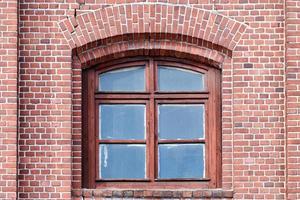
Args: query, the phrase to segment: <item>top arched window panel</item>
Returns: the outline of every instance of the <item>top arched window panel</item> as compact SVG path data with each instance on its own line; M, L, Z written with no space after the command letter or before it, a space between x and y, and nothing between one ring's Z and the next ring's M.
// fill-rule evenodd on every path
M158 89L159 91L168 92L177 92L186 91L190 92L199 91L203 91L204 89L204 75L201 73L187 69L169 66L158 65Z
M141 92L145 91L145 66L135 66L133 67L132 67L117 69L102 73L99 76L99 89L100 91L109 92Z
M176 66L160 64L161 65L155 65L154 74L155 83L156 91L161 92L200 92L205 90L205 73L189 69L185 65L181 66ZM100 73L98 79L99 77L99 83L98 90L101 92L147 92L147 82L146 73L149 73L146 65L141 65L139 66L131 66L114 69Z

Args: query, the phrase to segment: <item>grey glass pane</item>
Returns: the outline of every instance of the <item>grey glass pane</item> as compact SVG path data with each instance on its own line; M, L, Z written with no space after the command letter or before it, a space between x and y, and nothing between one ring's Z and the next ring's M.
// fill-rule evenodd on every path
M204 129L205 119L204 104L161 104L158 108L159 115L158 119L159 123L158 131L159 139L195 139L204 138Z
M158 86L160 91L202 91L204 88L204 78L202 73L195 72L195 71L178 68L162 66L158 66Z
M100 144L100 153L99 157L100 163L100 178L105 179L142 179L146 177L145 152L145 145L138 145L116 144Z
M205 167L204 158L204 144L160 144L159 147L159 178L202 178L206 176L204 171Z
M99 90L102 91L145 91L145 67L132 67L130 68L120 69L107 72L100 74L99 81Z
M102 104L99 108L99 115L100 131L99 138L104 139L145 139L145 123L146 125L145 118L145 105L133 104Z

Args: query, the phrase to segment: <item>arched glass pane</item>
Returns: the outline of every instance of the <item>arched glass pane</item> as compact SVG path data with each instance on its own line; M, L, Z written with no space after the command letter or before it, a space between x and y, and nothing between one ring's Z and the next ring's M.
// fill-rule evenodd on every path
M159 91L203 91L204 89L204 75L201 73L190 70L165 66L158 66L158 87Z
M146 67L143 66L139 67L133 67L121 69L114 70L100 74L99 79L99 91L110 91L115 92L119 91L120 92L129 91L134 92L145 91L145 68Z

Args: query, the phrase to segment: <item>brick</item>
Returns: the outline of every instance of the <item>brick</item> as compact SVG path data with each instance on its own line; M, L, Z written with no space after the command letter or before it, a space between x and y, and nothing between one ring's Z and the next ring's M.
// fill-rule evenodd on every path
M233 195L233 191L223 191L223 197L226 198L232 198L234 194Z
M200 198L204 197L204 191L200 191L202 190L198 191L194 191L192 194L193 197L196 198Z
M91 190L86 189L82 191L82 196L88 198L89 198L93 196L93 191Z
M144 197L144 191L142 190L135 190L134 193L134 197L136 198L140 198Z
M122 192L124 193L124 197L126 198L133 197L134 196L134 192L129 190L127 191Z
M123 191L113 191L112 194L113 197L123 197Z
M244 68L253 68L253 64L249 63L245 63L244 66Z
M192 191L185 191L183 192L182 193L182 197L185 198L191 198L193 194Z
M108 198L113 196L112 191L110 190L103 190L105 191L101 191L103 197L107 197Z

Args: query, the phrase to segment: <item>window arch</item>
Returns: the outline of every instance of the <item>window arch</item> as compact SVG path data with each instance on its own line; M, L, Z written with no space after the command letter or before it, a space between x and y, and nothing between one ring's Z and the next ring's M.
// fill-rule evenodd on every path
M120 187L153 188L162 186L172 188L185 187L190 188L197 187L210 188L219 187L221 182L220 177L221 170L220 145L221 141L220 132L220 70L203 64L171 58L150 57L130 58L98 65L84 71L83 90L83 187L94 188Z

